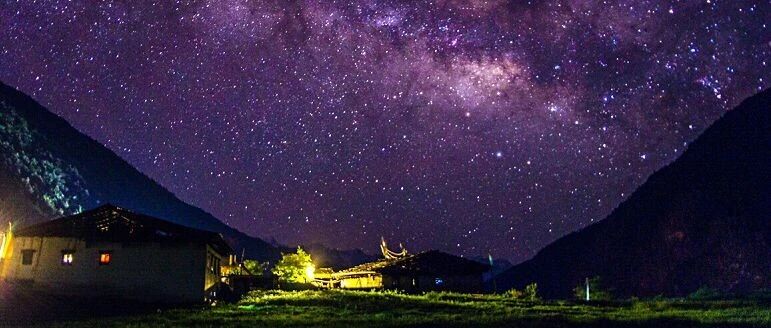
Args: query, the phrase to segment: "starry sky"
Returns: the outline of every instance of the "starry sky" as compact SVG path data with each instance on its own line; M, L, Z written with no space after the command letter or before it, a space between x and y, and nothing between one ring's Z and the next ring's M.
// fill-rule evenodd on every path
M0 1L0 79L29 94L190 203L202 207L230 225L253 235L287 244L319 242L338 248L361 248L373 253L381 236L415 251L436 248L466 256L489 254L519 262L561 236L602 219L654 171L677 157L701 131L744 98L769 86L771 50L771 5L768 1L714 0L653 1L649 0L482 1L466 0L401 1L393 0L333 1L312 0L68 1Z

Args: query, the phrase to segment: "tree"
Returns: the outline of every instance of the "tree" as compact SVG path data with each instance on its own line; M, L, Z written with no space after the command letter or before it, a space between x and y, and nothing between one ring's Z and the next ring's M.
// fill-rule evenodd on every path
M614 298L612 290L603 285L601 278L599 276L595 276L595 277L588 279L589 291L589 301L604 301L611 300ZM586 300L586 291L587 285L586 281L576 286L574 290L574 294L578 300Z
M246 259L247 260L243 260L242 264L243 268L251 274L254 275L261 276L266 269L266 265L263 263L261 263L256 260Z
M531 283L525 287L524 294L524 299L531 301L536 301L540 300L537 289L537 283Z
M313 280L313 276L315 269L310 255L298 246L296 253L282 253L282 258L275 266L272 271L278 278L280 282L284 282L292 284L298 284L309 283Z
M516 299L531 301L536 301L540 300L537 289L537 283L532 283L527 285L524 290L511 289L503 294L507 296Z

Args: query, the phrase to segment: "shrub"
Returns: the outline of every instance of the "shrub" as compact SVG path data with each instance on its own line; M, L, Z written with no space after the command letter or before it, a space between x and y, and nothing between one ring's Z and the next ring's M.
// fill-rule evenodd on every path
M524 290L520 290L513 288L503 293L503 295L507 297L522 300L533 301L537 301L541 299L538 295L537 284L535 283L531 283L524 288Z
M695 300L712 300L725 299L726 295L720 291L711 287L703 286L697 290L687 296L688 299Z
M524 294L524 299L531 301L537 301L541 299L538 295L537 284L535 283L531 283L525 287Z
M516 299L521 299L524 297L524 293L523 291L512 288L504 293L504 297L505 296Z

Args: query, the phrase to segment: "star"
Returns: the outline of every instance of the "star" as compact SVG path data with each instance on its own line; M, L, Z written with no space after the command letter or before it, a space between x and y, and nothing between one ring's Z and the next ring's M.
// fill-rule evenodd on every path
M755 1L615 1L484 1L400 2L377 0L363 2L327 1L294 2L236 1L122 1L96 6L85 0L8 2L0 6L0 80L20 89L119 155L180 198L207 211L244 233L289 245L321 243L338 248L358 248L376 254L381 235L414 250L443 249L469 257L488 253L517 262L527 259L553 240L603 218L624 199L619 191L634 190L646 177L681 154L684 144L743 99L770 86L767 10Z

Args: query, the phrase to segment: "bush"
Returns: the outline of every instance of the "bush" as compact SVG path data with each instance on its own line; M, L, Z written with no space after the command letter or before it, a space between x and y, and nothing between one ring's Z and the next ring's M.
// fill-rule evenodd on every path
M537 284L532 282L531 284L527 285L524 290L520 290L513 288L503 293L504 296L520 300L535 301L541 300L539 296L538 297Z
M524 297L524 293L523 291L513 288L509 290L505 292L504 291L504 296L516 299L523 299Z
M531 301L536 301L540 300L540 297L538 296L537 285L536 283L531 283L525 287L524 294L524 299Z
M726 295L720 291L711 287L703 286L697 290L687 296L688 299L693 300L712 300L725 299Z

